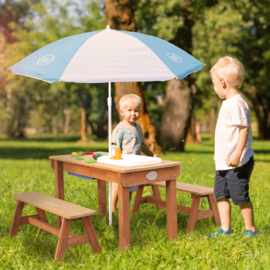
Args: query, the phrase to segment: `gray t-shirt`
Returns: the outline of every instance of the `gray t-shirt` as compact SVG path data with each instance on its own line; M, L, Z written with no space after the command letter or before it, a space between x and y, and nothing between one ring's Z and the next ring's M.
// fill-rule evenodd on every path
M130 154L141 155L141 146L144 141L144 139L141 126L138 123L134 126L129 125L123 122L120 122L114 129L112 133L112 143L118 144L117 143L116 138L119 131L124 130L125 130L130 134L131 138L130 140L128 139L126 134L124 132L119 135L120 148L122 153L123 154Z

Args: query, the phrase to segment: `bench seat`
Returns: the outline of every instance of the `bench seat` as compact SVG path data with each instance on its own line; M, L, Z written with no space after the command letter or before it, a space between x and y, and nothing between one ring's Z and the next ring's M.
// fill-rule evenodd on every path
M212 188L197 185L181 182L176 181L176 190L179 191L189 193L191 194L192 202L192 206L190 207L185 206L181 205L177 205L177 210L190 215L186 232L187 233L195 229L195 224L197 220L206 218L213 217L214 221L217 226L221 224L220 219L215 200L214 195L214 189ZM150 203L154 204L158 206L158 210L162 210L163 207L166 207L166 201L161 200L161 198L158 187L166 187L166 181L161 182L156 182L151 184L153 191L153 196L148 196L142 197L144 185L138 186L134 203L132 213L137 213L139 210L140 204L146 203ZM207 197L210 209L208 210L199 210L200 198Z
M12 195L13 198L17 200L14 216L10 231L10 237L13 237L17 235L20 225L29 224L29 223L44 230L45 233L51 233L58 236L58 242L55 255L55 260L61 261L64 256L66 248L87 243L89 242L94 253L99 253L101 250L93 225L90 216L96 214L96 211L71 203L36 192L27 193ZM86 233L85 235L75 236L69 233L71 222L78 219L82 220ZM62 218L61 227L57 228L49 224L45 211L53 213ZM35 207L37 211L37 215L26 216L22 216L23 210L25 203Z

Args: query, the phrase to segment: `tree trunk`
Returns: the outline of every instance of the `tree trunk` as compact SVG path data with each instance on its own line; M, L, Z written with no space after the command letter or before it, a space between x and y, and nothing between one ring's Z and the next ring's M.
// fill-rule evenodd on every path
M87 142L86 131L86 119L85 102L83 98L82 91L81 89L78 89L77 93L78 93L79 102L81 107L80 109L81 109L81 139L76 143L83 143Z
M186 139L186 143L189 144L193 144L198 143L198 141L196 137L195 128L195 117L194 110L192 110L191 114L190 121L187 134Z
M143 93L142 84L139 82L129 82L125 83L115 83L115 97L114 101L118 110L119 108L119 100L123 95L132 93L140 96L142 100L142 109L138 123L142 126L142 130L145 138L145 144L149 147L151 151L155 152L157 149L157 143L155 137L156 132L154 127L151 123L150 117L147 111L144 97ZM134 15L135 7L132 0L106 0L105 5L103 11L106 17L107 24L113 29L129 31L136 31L137 27L134 19Z
M82 142L86 142L87 141L86 132L86 117L85 110L82 106L81 109L81 140Z
M191 121L193 106L193 95L195 92L194 80L191 75L181 81L174 79L167 83L166 96L166 104L163 111L162 122L160 126L159 139L159 143L163 150L174 150L183 152L189 127L190 127L191 136L188 138L194 142L195 133L193 129ZM175 37L171 42L187 52L189 52L192 47L192 27L194 23L192 14L187 10L183 10L181 15L185 18L184 27L179 28Z
M167 150L184 151L185 140L187 133L191 117L193 100L193 95L191 89L188 84L186 80L180 80L174 79L167 82L165 105L160 126L160 130L159 143L163 150Z
M71 111L70 109L65 109L64 112L64 134L67 135L68 135L69 131L69 125L70 121Z
M58 116L54 115L52 117L52 132L54 136L55 134L55 137L58 133L58 124L57 117Z

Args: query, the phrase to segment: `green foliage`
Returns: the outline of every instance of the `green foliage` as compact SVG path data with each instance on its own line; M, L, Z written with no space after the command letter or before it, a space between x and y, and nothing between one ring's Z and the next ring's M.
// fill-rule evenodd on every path
M105 28L105 21L100 12L101 1L86 1L82 2L66 1L43 0L41 1L6 1L4 6L8 9L12 9L17 12L22 11L11 18L8 25L11 35L17 41L12 44L5 33L0 32L0 43L1 47L0 56L0 83L5 81L5 83L0 89L0 108L5 108L8 102L7 97L7 93L11 91L11 96L10 113L1 112L6 120L3 128L4 132L10 136L20 137L24 136L24 128L30 125L44 131L51 132L56 129L63 132L63 123L65 119L64 111L71 111L72 116L78 116L78 109L80 105L76 97L78 89L84 89L84 91L89 91L88 85L74 85L71 92L65 83L59 83L52 85L33 79L16 75L11 75L7 68L43 46L65 37L85 32L97 30ZM12 18L15 16L24 18L19 22ZM75 124L72 129L78 132L79 126ZM51 119L56 116L57 122L53 124ZM20 128L13 123L21 123ZM38 115L38 121L35 123L36 115ZM21 5L24 5L24 9L21 9ZM76 121L80 122L80 116ZM95 98L93 102L98 102ZM105 114L104 109L101 113ZM74 119L70 119L72 123Z
M40 138L34 137L23 141L0 139L0 190L2 195L0 199L0 269L90 269L124 269L217 269L270 269L269 252L269 228L268 221L270 217L268 209L270 185L269 170L270 154L270 141L255 141L252 146L255 151L255 167L251 177L250 186L250 195L254 206L256 226L260 229L260 235L255 239L243 239L244 225L239 208L232 206L232 225L234 232L233 236L210 240L204 237L217 230L212 219L205 219L197 221L194 233L185 234L189 215L178 212L178 238L174 241L167 241L166 222L166 210L158 212L155 206L148 204L141 205L139 213L131 216L131 249L126 252L119 251L118 214L113 215L113 227L108 226L108 216L91 216L102 250L101 254L93 254L89 244L82 245L67 249L63 263L57 263L53 261L55 251L57 243L57 237L50 234L44 234L42 230L30 225L21 226L15 239L10 239L8 235L16 202L10 195L30 191L36 191L55 197L54 184L54 172L51 168L48 156L66 154L79 150L98 151L107 151L107 142L97 142L78 148L74 142L79 138L65 137L46 137ZM163 155L162 159L182 161L181 172L178 181L213 187L215 172L213 158L213 144L208 136L204 136L202 145L186 145L186 153L168 152ZM98 205L97 183L68 175L64 172L65 186L65 200L96 210ZM190 195L179 192L177 198L179 204L190 206L191 202ZM85 232L80 221L72 223L71 233L77 235ZM56 226L56 219L54 215L48 214L49 223ZM26 205L25 214L35 214L34 208ZM200 209L204 210L208 209L207 200L201 200ZM152 195L150 187L144 190L144 195ZM166 196L165 189L161 189L161 195L164 200ZM133 193L131 205L135 202Z
M242 0L240 1L220 1L214 6L204 11L204 16L193 26L193 54L207 65L202 71L198 73L197 81L199 98L203 100L203 106L206 107L208 102L213 100L206 98L211 92L211 80L209 71L215 62L221 57L226 55L230 55L239 59L244 65L246 72L246 82L241 90L253 106L255 110L258 107L256 114L258 121L264 119L260 125L267 126L265 133L270 128L267 121L269 112L270 96L269 90L270 82L266 74L270 73L269 48L270 30L269 15L269 7L270 1L256 1ZM251 85L256 91L252 91ZM266 138L269 135L264 134Z

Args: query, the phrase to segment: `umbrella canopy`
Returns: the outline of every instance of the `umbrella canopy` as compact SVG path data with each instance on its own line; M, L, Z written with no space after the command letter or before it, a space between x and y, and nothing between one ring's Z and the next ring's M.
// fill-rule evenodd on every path
M33 53L9 68L14 74L18 74L42 80L51 83L60 81L84 83L118 82L151 81L165 81L174 78L182 79L191 73L198 71L203 67L203 63L184 51L170 43L158 38L151 36L134 32L111 30L108 26L106 30L96 31L67 37L47 45Z
M159 81L164 81L176 78L181 79L192 73L201 70L204 64L186 52L172 44L161 39L151 36L134 32L111 30L109 26L105 30L90 32L64 38L49 44L36 51L9 68L12 73L26 76L42 80L51 83L60 81L84 83L100 83L109 82L108 115L109 155L111 155L111 107L112 103L111 96L111 82ZM110 182L109 200L110 226L112 223L112 206L111 202L112 194L112 187Z

